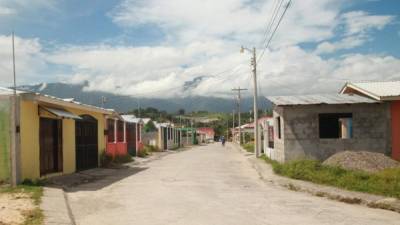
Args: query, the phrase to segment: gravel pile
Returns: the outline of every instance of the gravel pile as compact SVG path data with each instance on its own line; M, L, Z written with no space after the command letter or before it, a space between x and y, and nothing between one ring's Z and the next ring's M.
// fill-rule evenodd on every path
M323 162L324 165L337 166L341 167L345 169L354 170L360 170L368 172L377 172L385 169L390 168L400 167L400 163L380 153L376 153L363 151L358 152L350 151L343 151L333 155Z

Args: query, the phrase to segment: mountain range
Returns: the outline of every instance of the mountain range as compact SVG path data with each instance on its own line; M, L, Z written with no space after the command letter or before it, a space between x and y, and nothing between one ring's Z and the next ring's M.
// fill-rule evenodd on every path
M197 96L192 96L173 98L137 98L129 96L124 96L102 91L87 91L83 88L89 84L85 82L78 84L59 83L43 83L32 85L27 85L19 86L19 89L44 94L50 95L61 98L73 98L77 101L91 105L102 106L102 98L104 97L106 100L103 106L106 108L113 108L120 112L125 112L136 109L140 106L141 108L152 107L172 113L176 112L180 109L183 109L187 112L199 111L220 112L232 112L235 106L234 99L213 97ZM242 98L241 107L241 111L250 111L253 106L253 100L250 96L246 98ZM265 110L271 107L271 103L261 96L259 99L259 108Z

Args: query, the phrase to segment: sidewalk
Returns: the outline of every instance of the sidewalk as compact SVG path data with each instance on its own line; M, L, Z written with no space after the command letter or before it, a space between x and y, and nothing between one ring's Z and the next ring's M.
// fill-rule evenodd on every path
M40 207L43 211L44 216L44 225L75 225L73 218L67 205L66 197L64 191L59 188L48 187L44 187L42 200L41 201Z
M52 178L47 181L46 187L44 187L44 191L40 207L43 211L44 217L44 225L76 225L75 221L68 203L68 196L66 192L71 191L75 187L82 184L86 184L98 180L104 180L105 185L109 184L125 177L141 171L141 167L151 161L158 160L167 155L176 153L182 151L187 150L187 148L183 148L183 149L175 151L156 152L145 158L141 158L135 157L133 162L125 164L119 168L97 168L61 176Z
M350 191L329 186L321 185L305 181L292 179L280 176L275 174L272 169L272 166L260 159L255 158L254 154L250 154L241 147L235 144L231 144L246 157L258 173L261 179L269 183L287 188L291 190L305 192L315 196L322 197L351 204L358 204L367 206L373 208L379 208L394 211L400 213L400 201L399 199L376 195L358 192Z

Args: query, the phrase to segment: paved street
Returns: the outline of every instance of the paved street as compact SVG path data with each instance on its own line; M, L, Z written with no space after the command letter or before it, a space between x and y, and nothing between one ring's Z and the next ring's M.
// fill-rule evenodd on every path
M400 214L378 209L371 209L363 206L346 204L308 195L308 194L291 191L262 181L245 156L230 146L223 148L218 144L197 147L190 150L168 155L161 159L149 162L137 169L122 170L119 176L105 179L79 186L67 193L76 223L81 225L110 224L164 225L168 224L195 225L225 225L310 224L358 224L362 225L375 224L379 225L400 224Z

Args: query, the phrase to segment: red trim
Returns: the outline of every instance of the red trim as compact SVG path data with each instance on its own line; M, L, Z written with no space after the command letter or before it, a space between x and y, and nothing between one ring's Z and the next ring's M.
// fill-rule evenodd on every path
M400 160L400 101L393 101L391 104L391 115L392 139L392 157L397 160Z

